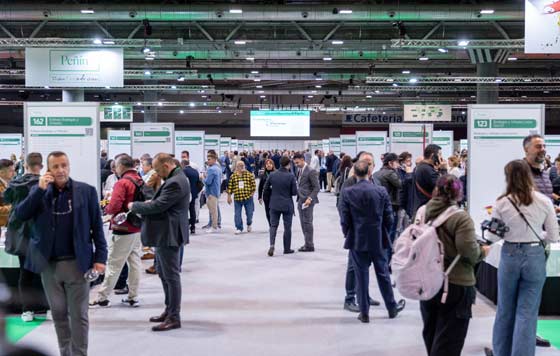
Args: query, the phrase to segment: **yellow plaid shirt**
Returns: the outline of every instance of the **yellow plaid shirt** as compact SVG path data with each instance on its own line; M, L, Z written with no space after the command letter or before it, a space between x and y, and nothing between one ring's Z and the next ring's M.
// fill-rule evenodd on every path
M228 186L227 192L234 195L234 201L243 201L253 197L256 187L255 178L253 174L245 170L240 174L236 172L231 175Z

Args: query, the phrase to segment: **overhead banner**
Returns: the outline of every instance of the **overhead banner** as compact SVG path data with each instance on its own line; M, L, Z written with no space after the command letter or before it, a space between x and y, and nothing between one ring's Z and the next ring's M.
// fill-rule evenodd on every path
M100 105L100 122L133 122L133 105Z
M341 147L341 152L346 153L344 154L348 155L353 158L355 157L357 153L356 142L356 135L340 135Z
M204 155L206 156L209 150L214 150L219 156L220 144L220 135L210 135L206 134L204 140Z
M165 153L174 154L174 123L131 123L132 154L133 158L139 158L144 154L148 154L152 157L159 153Z
M70 164L70 176L75 180L85 182L100 190L100 173L99 156L100 148L99 125L98 118L99 104L93 102L71 103L58 103L25 102L24 111L25 152L37 152L41 153L45 161L43 172L47 169L46 159L49 153L56 151L62 151L67 154Z
M454 140L454 135L453 131L445 131L437 130L433 132L432 143L439 145L442 149L442 154L443 158L447 160L448 158L454 154L454 148L453 144Z
M395 153L398 155L403 152L406 151L412 154L413 163L417 157L423 157L424 147L433 142L432 141L433 124L424 124L420 123L416 124L409 123L411 124L391 124L389 131L391 143L390 146L391 147L390 151Z
M547 155L549 155L553 163L556 158L560 155L560 135L546 135L545 138L546 149Z
M341 146L340 137L330 137L329 140L329 144L330 148L334 153L336 155L340 155L341 151Z
M409 122L440 122L451 121L452 105L428 105L424 104L414 105L410 105L406 104L403 111L404 115L403 116L404 121Z
M12 154L16 156L16 160L21 158L23 148L22 135L20 134L0 134L0 159L10 159Z
M375 164L374 171L378 171L382 166L383 164L380 156L386 153L386 147L387 131L356 131L357 148L357 152L363 151L372 153L374 157L374 162Z
M389 112L385 114L379 113L359 113L342 115L341 117L343 126L363 126L368 127L385 126L392 123L403 123L403 112L397 111L399 112ZM435 121L448 126L466 126L467 122L467 115L461 113L464 111L456 111L451 113L451 119L446 121Z
M131 155L131 134L129 130L108 130L107 137L107 151L109 159L114 159L116 155L124 153L130 155Z
M227 151L230 151L231 137L220 137L220 154L224 154L226 150Z
M205 162L204 141L205 131L175 131L175 153L176 157L180 157L182 152L186 150L189 152L189 159L193 167L203 167Z
M468 163L468 207L470 215L478 228L482 221L489 218L488 208L494 205L496 200L505 190L504 166L512 160L525 158L522 142L526 136L532 134L540 134L544 133L545 111L545 105L469 105L469 114L468 137L469 142Z
M525 0L525 53L544 53L553 54L560 53L560 44L558 40L560 36L560 30L558 24L558 13L560 10L560 2L556 0Z
M25 86L30 87L41 87L45 86L86 88L91 87L124 87L124 81L123 48L25 48Z

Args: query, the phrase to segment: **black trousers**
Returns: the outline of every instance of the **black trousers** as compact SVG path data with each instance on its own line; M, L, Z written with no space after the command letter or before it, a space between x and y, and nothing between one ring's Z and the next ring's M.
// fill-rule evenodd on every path
M196 221L196 210L195 205L196 199L191 199L189 206L189 224L191 228L195 227Z
M319 185L320 189L327 189L327 171L325 170L320 170L319 175Z
M165 296L165 304L166 308L165 312L168 318L174 321L180 321L180 312L182 293L180 275L180 247L156 247L156 258L155 262L156 270L161 280Z
M18 287L20 300L23 312L27 311L31 311L31 307L35 304L38 304L38 300L35 298L38 298L37 292L33 286L33 280L36 274L24 268L25 262L25 256L18 256L19 262L20 263L19 274Z
M123 289L127 287L128 271L128 264L126 263L124 264L114 289Z
M268 222L270 228L270 200L264 199L263 199L265 210L266 217Z
M460 356L467 333L470 319L472 315L471 308L475 300L476 294L475 288L456 285L450 283L449 286L447 300L445 304L441 304L443 289L433 298L427 301L421 301L420 305L421 313L424 325L423 330L423 337L428 356Z
M270 246L274 246L278 227L279 226L280 216L282 216L283 220L284 228L283 241L284 251L291 250L291 228L294 211L284 211L270 210L270 216L271 218L269 234L270 242Z
M357 286L356 275L354 270L354 266L351 260L351 255L349 251L348 258L346 275L345 286L346 292L345 303L356 303L356 293ZM368 302L370 298L368 291Z

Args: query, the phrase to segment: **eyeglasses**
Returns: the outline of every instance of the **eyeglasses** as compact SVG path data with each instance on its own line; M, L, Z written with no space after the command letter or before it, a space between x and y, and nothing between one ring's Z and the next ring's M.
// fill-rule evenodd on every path
M56 216L60 216L67 215L71 213L72 213L72 200L70 199L68 199L68 210L63 212L55 211L53 208L52 214ZM56 207L56 203L57 199L55 197L53 200L53 207Z

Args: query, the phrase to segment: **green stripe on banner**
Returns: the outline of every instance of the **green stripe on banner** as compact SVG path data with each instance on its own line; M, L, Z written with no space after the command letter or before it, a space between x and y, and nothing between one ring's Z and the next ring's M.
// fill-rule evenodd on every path
M45 318L35 318L35 320L31 322L23 322L19 316L15 316L6 318L6 336L9 342L15 343L22 339L26 335L33 330L42 324L45 320Z
M483 140L490 139L523 139L527 136L476 136L473 138L477 139L481 139Z

